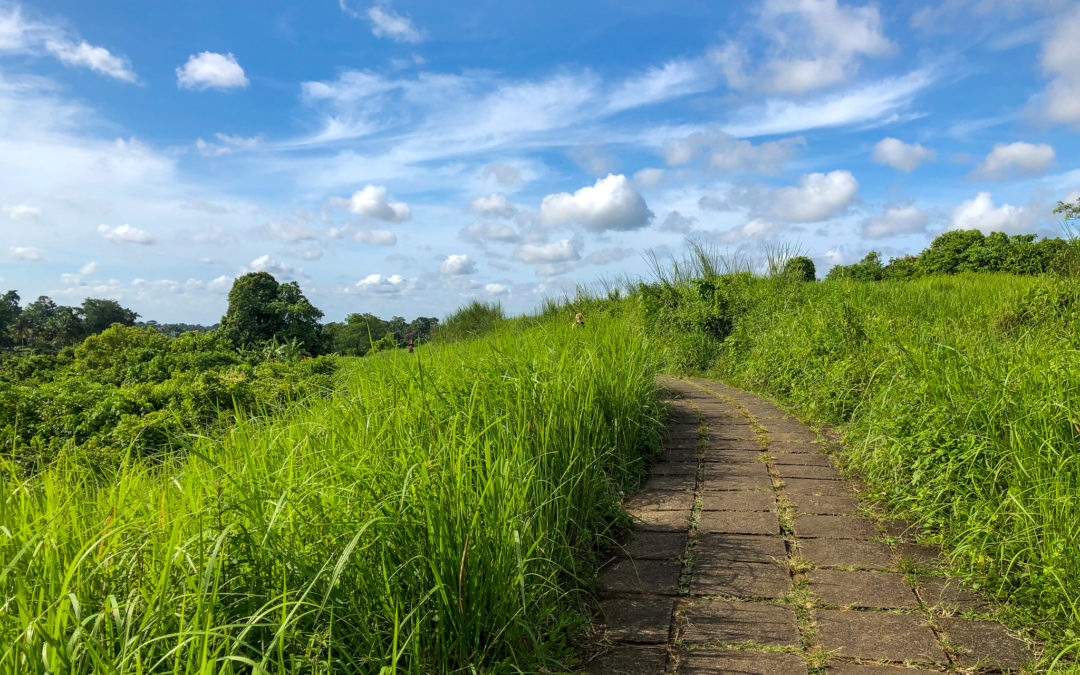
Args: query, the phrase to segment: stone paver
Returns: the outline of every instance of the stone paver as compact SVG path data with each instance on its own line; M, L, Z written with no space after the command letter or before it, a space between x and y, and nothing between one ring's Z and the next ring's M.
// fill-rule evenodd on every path
M821 602L829 605L868 608L903 609L918 609L918 601L904 575L882 572L860 571L845 571L821 569L808 572L810 592Z
M920 616L869 611L818 610L815 614L820 644L827 650L835 650L837 656L888 661L908 661L944 664L948 661L935 636Z
M714 463L705 463L704 468L704 480L708 482L727 481L731 479L735 479L748 477L753 478L762 478L769 479L768 468L764 463L758 462L751 463L726 464Z
M624 501L624 506L632 516L634 511L664 510L684 510L688 511L693 508L694 502L693 493L686 491L649 491L640 493Z
M760 463L761 453L754 453L738 450L718 449L708 448L702 458L705 463L736 464Z
M774 563L761 563L722 561L716 564L695 563L689 588L692 595L715 595L745 598L779 598L788 594L791 589L790 576L787 567Z
M1007 670L1018 670L1032 658L1024 642L1008 634L1004 627L996 622L946 618L940 620L941 627L949 638L949 643L956 651L956 658L961 667L970 668L978 665Z
M783 539L778 536L767 536L707 533L699 536L695 553L696 563L702 565L716 564L721 561L756 562L765 563L784 562L787 557L787 552Z
M773 486L770 476L765 475L764 476L723 478L706 476L702 484L702 489L706 491L711 491L718 490L722 491L739 490L760 490L772 492Z
M626 557L638 559L679 559L685 554L687 541L687 532L662 532L643 530L633 530L627 540L616 549Z
M685 475L696 476L698 469L698 463L695 459L694 461L670 461L655 465L650 471L650 475L655 476L662 476L667 475L678 476Z
M748 491L712 491L703 493L701 500L702 510L707 511L776 511L776 500L773 494L768 492Z
M985 599L979 595L961 586L959 580L942 577L927 577L920 581L917 591L920 598L927 606L947 613L964 612L988 612L990 608Z
M683 510L646 510L629 512L632 518L633 525L636 529L661 531L682 532L688 529L692 511L688 509Z
M714 599L691 598L680 602L679 614L679 639L685 643L752 643L764 646L798 646L799 642L795 613L792 608L778 605Z
M801 538L859 539L869 539L878 535L878 531L871 521L861 518L845 516L819 515L796 516L795 523L795 534Z
M682 564L677 561L653 560L629 560L623 559L608 565L599 573L599 585L602 590L610 592L673 595L678 593L678 579Z
M839 496L854 497L854 491L842 481L835 481L795 478L783 479L785 492L793 499L797 496Z
M803 494L799 495L788 494L788 499L797 512L809 515L857 515L860 504L857 498L850 496L823 496Z
M832 467L833 464L829 457L814 450L813 452L795 452L777 451L771 445L768 452L777 466L789 465L820 466Z
M689 652L685 652L680 656L679 675L713 675L719 673L736 673L744 675L806 675L808 671L805 662L796 655L789 654L769 653L741 650L723 650L702 649Z
M766 535L776 535L780 534L779 522L776 513L765 511L702 511L699 517L698 528L699 532L707 532L737 534Z
M654 476L647 479L641 488L643 492L681 490L693 491L696 486L696 478L693 476L685 476Z
M651 648L631 646L617 646L585 665L585 672L591 675L659 675L665 672L668 656L667 652L659 648Z
M673 610L675 602L674 598L658 598L650 596L621 595L606 598L601 601L601 610L604 620L607 639L638 643L664 643L668 641Z
M897 552L884 543L856 540L807 539L799 541L799 551L802 557L817 567L837 567L879 570L892 569L897 566L899 559Z
M909 675L914 672L933 672L928 670L906 668L898 666L873 665L848 663L832 663L827 666L826 671L827 675Z
M810 479L829 480L833 480L837 481L841 480L841 474L836 468L829 466L789 464L777 465L777 472L784 479L805 478Z
M934 546L915 544L899 543L896 548L902 559L909 561L921 567L932 568L939 567L943 562L940 548Z

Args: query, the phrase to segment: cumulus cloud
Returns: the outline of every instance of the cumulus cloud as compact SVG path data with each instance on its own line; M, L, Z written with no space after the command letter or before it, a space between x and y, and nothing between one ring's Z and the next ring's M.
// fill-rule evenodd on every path
M800 94L846 81L857 73L862 59L868 57L882 57L895 52L895 46L882 32L880 13L875 5L855 6L840 5L836 0L766 0L759 8L754 40L730 41L713 51L711 57L733 89L758 89L790 94ZM763 50L754 49L759 43L765 45ZM761 61L755 68L751 61Z
M284 222L272 222L257 228L256 231L268 237L287 243L294 244L299 242L316 240L317 236L316 233L309 229L297 224Z
M503 194L494 193L488 196L479 196L471 200L470 205L470 210L475 213L490 216L510 216L516 213L516 209Z
M662 149L665 160L669 165L687 164L704 155L708 167L722 171L749 171L763 173L779 173L800 148L805 146L805 140L801 137L788 138L754 145L750 141L738 139L722 131L712 130L705 132L696 132L685 137L669 140Z
M502 296L509 295L511 289L506 285L495 283L489 283L484 286L485 292L490 295L497 296Z
M388 295L399 294L405 290L407 286L407 280L400 275L396 274L385 276L381 274L370 274L355 284L355 289L361 292Z
M362 189L356 192L346 201L346 207L351 213L386 222L397 223L408 221L411 217L410 207L404 202L389 202L386 187L369 184Z
M740 226L721 231L701 231L700 235L714 243L724 245L742 243L752 240L761 240L784 230L780 227L765 219L755 218Z
M9 248L9 253L14 259L22 261L38 261L42 259L42 255L39 249L35 247L25 247L13 246Z
M771 191L769 198L770 207L768 211L775 219L791 222L814 222L828 219L844 211L853 203L858 189L858 182L850 172L845 170L836 170L827 174L815 173L803 175L799 180L798 185L781 188Z
M636 184L646 188L654 187L661 182L665 174L664 170L659 168L645 168L636 172L633 176L633 180Z
M416 27L408 16L401 15L389 9L377 5L370 8L367 13L372 25L372 33L377 37L387 37L397 42L412 43L420 43L423 39L423 33Z
M527 263L562 263L580 259L580 255L574 244L570 240L564 239L547 244L524 244L516 249L514 255L517 259Z
M92 261L82 266L79 271L79 275L89 275L93 274L97 271L98 263Z
M1048 120L1055 123L1064 123L1080 126L1080 42L1076 39L1080 32L1080 8L1077 8L1055 21L1053 31L1044 43L1040 58L1043 70L1050 78L1045 97L1045 115Z
M690 233L694 228L695 218L685 216L678 211L671 211L666 216L660 226L660 230L685 234Z
M128 60L124 57L114 55L108 49L90 44L85 41L74 42L66 40L50 39L45 42L46 49L62 62L70 66L85 67L104 75L128 82L135 82L137 78Z
M917 143L909 144L892 137L886 137L875 145L873 151L873 161L879 164L886 165L905 172L910 172L917 168L923 161L936 161L936 152Z
M224 54L205 51L198 54L192 54L184 65L176 69L179 88L198 90L203 90L211 88L222 90L246 87L249 83L244 71L232 53Z
M883 208L882 212L865 220L862 226L863 236L868 239L879 238L925 231L930 219L929 213L911 204L903 204L901 205L888 205Z
M302 274L302 270L293 267L284 262L273 259L270 255L266 254L258 257L251 261L247 267L245 272L266 272L275 275L290 277L296 276Z
M98 226L98 231L100 235L111 242L120 244L127 243L146 245L154 244L154 239L144 230L126 224L114 227L110 227L104 224Z
M646 225L653 217L644 200L624 175L612 174L597 181L594 186L581 188L572 194L564 193L548 195L543 199L540 209L541 221L547 225L558 225L576 222L593 231L637 229Z
M452 276L472 274L476 271L476 264L465 254L451 254L440 264L439 271L445 275Z
M42 212L39 208L23 204L19 204L12 206L4 206L3 210L7 217L13 220L25 220L36 219L40 217Z
M1055 157L1055 150L1048 144L1031 144L1023 142L1016 142L1008 144L997 144L970 176L975 179L999 180L1022 175L1031 175L1044 172L1051 164Z
M517 242L520 238L518 232L511 226L505 223L494 221L478 220L471 223L460 231L459 235L463 240L479 243L490 241L508 243Z
M1020 207L1008 204L995 207L990 192L979 192L974 199L964 201L953 209L948 229L954 230L978 229L984 233L999 231L1011 234L1028 233L1036 223L1039 217L1039 211L1030 207Z
M377 246L394 246L397 242L397 237L395 233L389 230L375 229L360 229L353 236L354 240L361 243Z

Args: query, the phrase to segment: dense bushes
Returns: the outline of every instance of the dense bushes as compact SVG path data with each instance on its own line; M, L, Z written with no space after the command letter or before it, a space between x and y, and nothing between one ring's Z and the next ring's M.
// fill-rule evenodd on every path
M447 316L436 332L437 337L444 341L453 341L482 335L492 331L498 323L505 318L505 313L500 303L488 303L474 300Z
M187 333L172 339L152 329L117 325L57 355L36 355L9 358L0 365L0 450L24 469L37 470L61 457L78 455L80 461L98 465L116 462L129 453L139 457L158 457L185 442L185 435L205 431L238 410L248 412L265 411L329 388L336 361L329 357L302 360L293 355L258 350L238 353L221 334Z

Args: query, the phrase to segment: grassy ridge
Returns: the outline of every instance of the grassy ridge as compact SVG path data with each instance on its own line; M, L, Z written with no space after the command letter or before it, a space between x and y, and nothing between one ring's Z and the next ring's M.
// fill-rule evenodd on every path
M413 355L397 352L345 363L340 394L291 411L236 425L226 440L192 439L187 459L153 469L132 465L98 478L73 465L58 465L31 479L9 480L0 503L0 596L0 672L380 672L447 672L472 667L489 671L565 667L571 654L567 639L580 619L578 590L595 574L594 552L619 517L618 494L642 469L642 455L656 446L660 421L652 390L657 363L629 311L593 322L586 331L571 330L568 320L503 324L483 340L427 347Z
M658 310L670 325L681 318L688 336L668 336L677 362L688 368L709 368L714 376L786 401L813 418L846 426L855 442L852 458L874 489L927 524L940 526L946 547L970 578L1013 602L1044 628L1046 636L1066 650L1080 650L1080 451L1080 303L1074 282L986 274L871 283L844 281L809 283L736 275L714 280L715 294L700 294L684 286L680 301ZM706 340L698 324L709 325L710 312L728 319L718 339ZM663 303L663 293L654 290L652 304Z

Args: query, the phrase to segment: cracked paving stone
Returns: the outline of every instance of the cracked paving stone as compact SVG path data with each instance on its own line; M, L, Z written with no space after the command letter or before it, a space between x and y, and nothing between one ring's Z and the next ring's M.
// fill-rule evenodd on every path
M674 598L665 598L636 596L612 596L601 600L601 610L604 622L606 637L612 640L640 643L666 643L669 637L671 620L675 602Z
M795 453L791 452L777 451L770 445L768 452L772 458L774 463L778 468L784 465L792 465L815 466L832 467L833 464L829 457L818 452Z
M869 539L878 535L878 531L871 521L861 518L846 516L816 515L795 516L795 532L797 537L802 538L859 539Z
M841 480L842 476L836 468L829 466L801 465L785 465L776 465L777 471L782 478L787 479L803 478L807 479L828 480Z
M796 494L788 494L788 498L795 510L804 514L817 515L855 515L859 512L860 503L857 498L849 496Z
M798 646L800 642L794 609L786 606L715 599L691 598L681 601L677 616L680 640L685 643L753 643L765 646Z
M959 652L956 657L960 667L969 668L977 666L985 666L1008 670L1020 670L1032 657L1024 642L1011 636L1002 625L996 622L946 618L940 620L941 627L949 638L949 642Z
M648 594L676 595L678 591L678 581L682 565L680 561L632 559L622 559L609 564L602 569L599 575L599 586L602 591Z
M663 649L631 646L617 646L585 665L585 672L591 675L661 675L666 671L668 655Z
M775 535L780 534L779 521L776 513L767 511L702 511L699 516L698 531L703 532L758 535Z
M687 539L687 532L670 532L642 531L631 531L631 537L624 543L615 549L628 557L636 559L663 559L678 560L685 554Z
M632 527L639 530L650 530L670 532L679 532L686 531L689 527L691 516L691 509L681 510L641 510L627 511L632 519Z
M796 496L843 496L852 497L856 493L843 481L834 481L797 478L783 479L785 491L793 501Z
M776 511L776 500L773 494L767 492L737 491L713 491L702 493L702 510L707 511Z
M948 613L959 612L974 612L985 613L990 611L990 606L985 598L974 592L963 587L957 579L941 577L926 577L918 584L918 594L925 605Z
M787 558L787 551L782 537L733 534L706 533L700 535L694 552L696 563L703 565L718 564L722 561L732 561L770 563L783 563Z
M853 606L867 608L896 609L918 609L918 601L904 575L881 572L825 570L809 571L809 589L822 603L838 606Z
M889 661L903 661L949 663L934 634L919 616L870 611L819 610L815 612L820 643L824 649L836 652L836 656Z
M694 494L686 491L648 491L639 493L627 499L624 504L625 508L629 511L686 510L692 509L694 504Z
M720 673L736 673L746 675L806 675L808 671L805 662L794 654L769 653L741 650L698 649L681 653L678 672L682 675L702 675Z
M683 490L693 491L696 486L696 477L688 475L681 475L679 476L654 476L645 481L641 488L641 492L654 491Z
M896 568L899 558L897 552L884 543L856 540L807 539L799 542L799 550L802 557L817 567L852 567L881 570Z
M690 587L691 595L718 595L745 598L781 598L791 590L790 577L787 567L773 563L755 563L723 561L715 564L694 564Z

